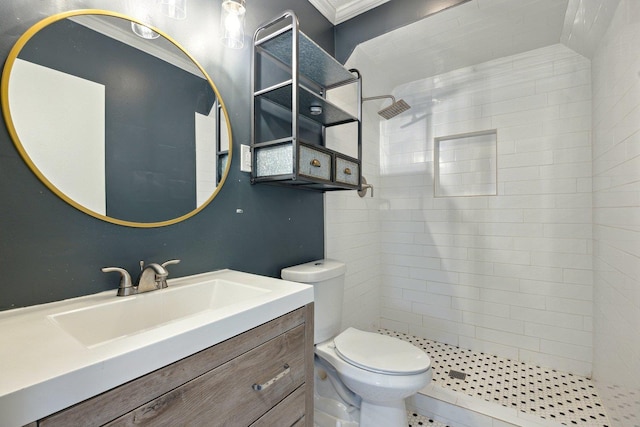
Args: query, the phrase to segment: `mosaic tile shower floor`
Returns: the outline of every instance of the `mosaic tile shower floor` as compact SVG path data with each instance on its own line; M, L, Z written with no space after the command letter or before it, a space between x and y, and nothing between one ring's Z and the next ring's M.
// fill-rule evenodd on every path
M409 342L425 350L432 360L433 382L442 387L512 408L569 426L607 427L611 425L595 388L590 379L583 377L536 366L491 355L472 351L401 333L380 329L380 333L396 337ZM465 380L452 378L449 374L451 370L467 374ZM441 425L421 419L422 425ZM419 424L410 418L410 424L414 426Z
M408 427L419 427L423 426L440 427L449 427L448 425L432 419L423 416L416 413L408 412Z

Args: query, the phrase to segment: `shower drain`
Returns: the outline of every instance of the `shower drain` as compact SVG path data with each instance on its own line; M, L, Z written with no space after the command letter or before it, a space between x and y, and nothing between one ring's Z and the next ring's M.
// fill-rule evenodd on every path
M454 370L450 370L448 374L451 378L462 380L465 380L467 375L466 373Z

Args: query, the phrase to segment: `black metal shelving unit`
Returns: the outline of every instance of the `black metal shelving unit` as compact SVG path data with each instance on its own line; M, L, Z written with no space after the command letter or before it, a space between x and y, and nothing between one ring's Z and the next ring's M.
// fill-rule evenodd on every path
M303 33L299 31L297 18L293 12L287 10L282 15L258 28L254 34L251 88L253 99L251 110L251 143L252 163L251 182L283 185L320 191L360 189L362 180L361 173L362 148L361 75L356 69L348 70ZM357 157L352 157L326 147L326 128L348 124L355 125L357 129ZM327 100L327 92L346 85L355 85L355 94L354 104L357 114L349 113Z

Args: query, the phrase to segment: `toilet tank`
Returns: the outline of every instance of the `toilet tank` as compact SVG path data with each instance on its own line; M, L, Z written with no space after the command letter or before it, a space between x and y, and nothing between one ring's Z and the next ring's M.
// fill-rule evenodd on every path
M344 290L344 282L346 267L344 263L329 259L323 259L282 269L281 277L286 280L312 285L314 289L314 343L319 343L327 340L337 335L340 331Z

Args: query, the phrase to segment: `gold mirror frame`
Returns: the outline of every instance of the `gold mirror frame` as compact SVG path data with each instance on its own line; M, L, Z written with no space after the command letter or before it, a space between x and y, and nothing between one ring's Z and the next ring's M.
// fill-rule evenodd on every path
M229 173L232 157L232 132L228 112L217 88L210 77L201 65L176 41L164 32L135 18L115 12L97 9L86 9L66 12L53 15L38 22L28 29L17 41L11 50L4 66L0 85L1 93L1 103L3 114L8 131L19 153L32 172L56 195L75 208L89 215L104 221L123 226L143 228L163 227L181 222L195 215L205 208L216 196L222 187ZM228 152L226 165L219 182L209 199L192 211L179 217L168 220L156 222L137 222L118 219L101 214L85 207L68 196L54 185L38 168L29 156L18 135L12 118L9 106L9 81L12 68L20 52L30 39L40 30L53 23L64 19L82 15L96 15L113 17L127 20L147 27L160 35L170 42L192 61L205 77L213 90L223 112L228 132Z

